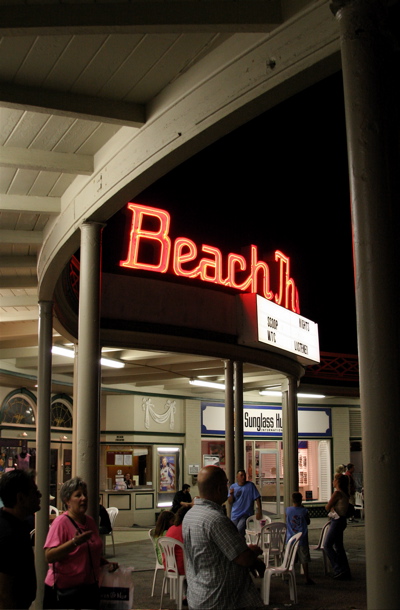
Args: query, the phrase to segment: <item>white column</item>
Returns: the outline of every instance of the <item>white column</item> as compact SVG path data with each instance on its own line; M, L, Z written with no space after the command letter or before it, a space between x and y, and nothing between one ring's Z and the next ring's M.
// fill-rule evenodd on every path
M43 548L49 527L49 500L50 478L50 411L51 403L52 339L52 302L46 301L39 301L38 356L38 378L36 436L37 453L36 457L37 485L42 494L41 509L35 516L35 557L37 580L37 595L35 605L38 609L43 606L44 582L48 567L44 557ZM21 580L21 586L25 586Z
M284 480L283 486L284 494L284 508L291 506L291 494L296 491L299 491L298 462L298 414L297 391L297 380L293 377L289 377L286 382L282 387L282 420L283 434L282 433L283 442Z
M233 362L228 359L225 363L225 453L226 473L230 484L235 483L235 466L234 443L234 409L233 386Z
M399 434L400 426L400 328L399 305L400 301L399 176L400 156L399 152L398 39L398 23L390 16L395 3L373 0L343 0L332 4L340 27L352 215L361 401L366 519L365 523L367 566L367 597L369 610L391 610L399 607L399 555L394 528L400 503L400 488L397 482L400 469Z
M81 228L80 271L79 304L79 319L78 338L79 344L78 367L77 400L77 465L76 469L77 475L82 477L88 484L89 501L88 512L97 522L98 518L99 496L99 457L100 453L99 434L99 423L100 367L101 350L100 345L100 299L101 277L101 233L104 225L97 223L84 223Z
M238 361L234 363L234 394L235 416L235 470L243 469L245 468L244 457L244 443L243 420L243 363Z

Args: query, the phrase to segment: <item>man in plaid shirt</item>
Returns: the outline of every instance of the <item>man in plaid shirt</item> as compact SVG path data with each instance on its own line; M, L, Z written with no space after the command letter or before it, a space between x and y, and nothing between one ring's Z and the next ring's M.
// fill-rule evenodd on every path
M186 514L183 523L183 534L186 563L186 574L188 586L187 596L189 607L195 610L238 610L263 608L263 603L250 575L250 571L261 576L265 573L265 564L257 557L263 553L256 545L247 545L243 537L221 508L227 497L227 477L221 467L207 466L201 470L198 476L198 483L200 498L195 499L193 508Z

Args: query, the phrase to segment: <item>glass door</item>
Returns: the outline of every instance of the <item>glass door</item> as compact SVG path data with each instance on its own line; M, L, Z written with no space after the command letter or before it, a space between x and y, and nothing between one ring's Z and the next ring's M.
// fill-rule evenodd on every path
M266 510L276 515L280 514L281 493L283 493L283 485L280 476L280 462L278 450L265 449L256 450L256 462L258 462L259 476L259 486L263 504L266 504Z

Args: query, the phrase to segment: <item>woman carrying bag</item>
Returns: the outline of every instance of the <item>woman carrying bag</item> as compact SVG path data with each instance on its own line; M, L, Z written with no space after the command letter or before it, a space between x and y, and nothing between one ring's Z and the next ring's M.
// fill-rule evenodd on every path
M101 566L108 564L111 572L118 568L118 564L109 562L102 557L102 541L99 535L97 526L93 518L86 514L87 506L87 487L85 482L78 476L64 483L60 491L61 500L66 508L66 512L56 518L51 526L44 546L46 559L50 565L45 580L43 609L71 609L78 610L83 608L97 610L99 606L99 588L98 583Z

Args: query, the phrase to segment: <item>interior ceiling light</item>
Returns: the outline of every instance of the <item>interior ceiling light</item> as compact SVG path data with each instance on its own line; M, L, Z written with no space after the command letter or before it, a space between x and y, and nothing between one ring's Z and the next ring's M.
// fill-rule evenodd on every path
M56 355L60 355L66 357L74 359L75 355L74 351L61 346L55 345L52 348L52 353Z
M72 350L55 344L52 348L52 353L54 354L74 359L76 353ZM100 362L101 365L113 368L121 368L125 367L125 363L120 361L106 358L101 358Z
M297 397L306 398L326 398L326 396L321 394L315 394L301 393L297 393Z
M210 388L222 390L225 390L225 384L194 379L190 379L190 384L192 385Z
M109 358L101 358L101 360L100 361L103 366L106 366L114 368L121 368L125 367L125 363L120 361L108 359Z
M300 398L317 398L319 399L326 398L326 396L321 394L315 394L297 393L297 397ZM275 391L269 390L261 390L263 391L259 391L259 394L263 396L276 396L280 397L282 396L282 392Z

